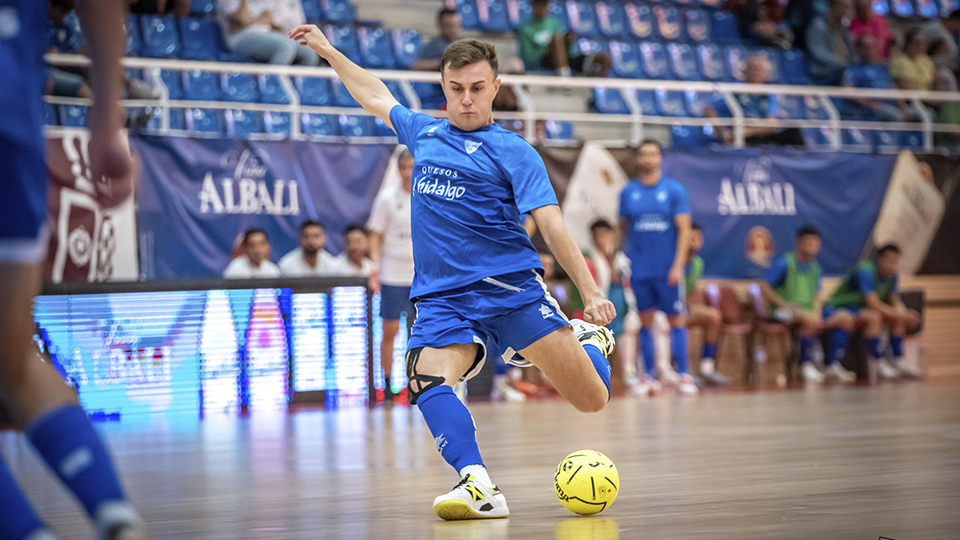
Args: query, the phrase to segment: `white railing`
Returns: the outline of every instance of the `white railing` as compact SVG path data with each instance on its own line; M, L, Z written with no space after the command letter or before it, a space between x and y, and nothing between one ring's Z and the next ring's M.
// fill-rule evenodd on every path
M831 149L841 149L841 131L845 129L905 131L922 131L924 151L934 150L933 133L960 133L960 125L934 123L923 103L960 102L960 92L884 90L838 87L698 82L688 81L513 75L503 74L501 80L515 90L521 108L520 112L496 112L495 118L524 120L525 138L531 141L536 137L536 120L549 120L588 123L620 124L630 126L630 137L621 143L634 145L643 139L643 125L732 126L734 130L734 146L743 147L745 127L818 128L829 127ZM302 106L291 78L300 76L337 79L335 71L328 67L308 67L140 58L123 58L124 67L148 69L153 83L163 95L159 101L124 100L125 107L156 107L161 111L161 134L185 134L170 129L169 110L180 108L233 109L292 113L290 138L305 138L298 120L302 113L369 115L360 108ZM597 87L625 90L651 90L713 92L721 94L729 105L732 118L671 117L644 115L633 92L621 92L631 113L626 115L556 111L544 110L528 91L529 87L593 89ZM290 102L283 105L218 101L170 100L160 70L226 73L269 74L277 76ZM829 115L829 119L745 119L734 94L746 94L814 96ZM830 98L905 100L917 112L920 122L843 121ZM434 72L387 70L370 70L381 79L398 81L413 110L421 110L421 101L410 84L416 82L439 82L439 75ZM45 57L50 64L65 66L82 66L90 64L86 57L78 55L49 54ZM84 99L47 96L49 103L88 104ZM429 115L445 116L445 111L425 110Z

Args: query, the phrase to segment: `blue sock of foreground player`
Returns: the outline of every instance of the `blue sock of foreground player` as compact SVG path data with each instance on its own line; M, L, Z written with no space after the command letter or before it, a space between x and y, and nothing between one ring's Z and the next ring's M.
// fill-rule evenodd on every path
M33 533L44 528L43 524L32 508L0 455L0 540L24 540Z
M588 343L583 345L584 350L586 351L595 369L606 387L608 394L608 401L610 397L610 388L611 366L607 358L597 346Z
M653 378L655 371L654 341L652 333L648 327L642 327L639 334L639 338L642 358L644 369L644 373L649 377Z
M868 346L868 351L871 357L875 359L880 359L884 358L884 356L880 346L880 337L870 337L865 339Z
M891 336L889 339L890 350L892 354L895 359L899 359L903 357L903 336Z
M826 365L831 365L834 363L841 361L845 353L851 333L849 331L842 329L835 329L831 332L830 343L830 353L827 358Z
M456 395L450 386L441 385L423 392L417 399L418 406L436 442L437 447L445 461L455 468L462 477L469 473L474 474L483 484L492 485L485 471L476 438L476 429L471 413Z
M687 331L686 327L672 328L670 334L672 354L676 367L678 374L688 374L688 350Z
M801 336L799 340L800 356L800 364L802 365L812 360L811 356L814 340L814 336Z
M27 435L39 453L77 498L92 518L102 521L105 516L98 516L98 511L104 503L125 501L125 496L120 485L111 460L83 409L78 406L65 406L51 412L35 422L27 431Z

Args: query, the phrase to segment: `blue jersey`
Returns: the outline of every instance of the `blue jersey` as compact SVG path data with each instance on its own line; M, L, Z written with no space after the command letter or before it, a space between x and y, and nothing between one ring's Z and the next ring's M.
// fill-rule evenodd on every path
M628 224L625 252L631 261L631 279L666 278L673 263L676 253L678 234L675 219L677 215L690 213L690 206L685 188L674 179L664 176L653 186L645 186L638 180L631 180L621 193L619 214L621 218L625 218Z
M415 271L411 292L412 297L459 288L491 277L519 271L542 268L538 255L520 221L520 215L542 206L558 204L542 159L523 138L494 124L472 131L463 131L451 125L448 120L439 120L398 105L390 111L390 120L401 143L406 145L415 157L411 194L411 226Z
M31 0L0 0L0 76L4 80L0 85L0 182L4 193L0 208L0 238L34 238L46 216L46 189L47 169L45 161L42 127L42 98L46 77L43 55L46 51L48 39L47 3Z

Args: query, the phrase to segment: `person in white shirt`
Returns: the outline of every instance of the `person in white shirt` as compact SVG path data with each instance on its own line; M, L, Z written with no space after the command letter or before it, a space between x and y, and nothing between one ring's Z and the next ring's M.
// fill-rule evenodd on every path
M401 314L405 312L408 333L417 312L409 298L414 274L414 268L410 213L411 181L414 165L414 156L405 148L397 159L401 182L399 186L382 190L375 200L367 227L370 233L370 257L376 267L369 277L369 285L372 290L381 294L380 315L383 321L380 353L385 385L385 403L392 399L391 375L394 353L393 344L399 329Z
M306 220L300 225L299 247L293 250L282 257L278 264L281 274L286 277L311 277L331 275L335 274L337 270L337 261L335 257L324 249L326 237L324 228L322 224L313 220Z
M280 271L277 265L269 260L270 252L270 247L265 230L258 228L250 228L245 231L242 244L245 254L233 259L223 272L223 278L228 279L272 278L280 277Z
M369 240L366 232L362 225L350 224L343 231L344 249L342 253L335 258L337 262L335 275L348 276L368 277L377 268L368 257L369 247Z
M301 65L314 66L319 65L319 56L306 48L300 47L285 34L288 29L306 23L301 0L218 0L217 5L217 18L222 28L226 44L232 51L252 57L257 61L277 65L290 65L296 63Z

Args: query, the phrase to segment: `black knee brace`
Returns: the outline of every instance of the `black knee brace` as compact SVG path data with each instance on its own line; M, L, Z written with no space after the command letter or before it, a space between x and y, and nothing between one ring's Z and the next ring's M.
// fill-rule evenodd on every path
M441 376L422 375L417 372L417 366L423 347L416 347L410 349L407 354L406 371L408 380L409 404L415 405L420 395L431 389L441 385L445 382L445 378Z

